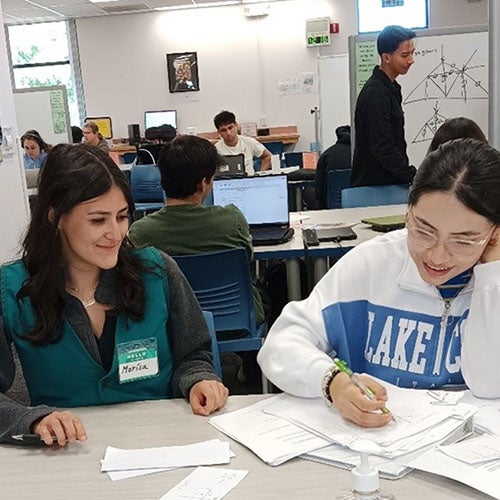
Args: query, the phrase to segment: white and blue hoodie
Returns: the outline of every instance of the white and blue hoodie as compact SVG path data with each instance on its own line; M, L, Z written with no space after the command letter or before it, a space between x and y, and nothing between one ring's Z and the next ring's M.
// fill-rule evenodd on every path
M490 398L500 397L500 261L475 265L472 278L454 299L444 300L436 287L423 281L408 251L406 229L379 236L358 246L341 258L316 286L309 297L302 301L289 303L272 327L257 358L267 378L284 391L300 397L322 397L321 382L323 374L332 364L331 355L345 359L353 371L365 373L402 387L429 388L466 383L476 396Z

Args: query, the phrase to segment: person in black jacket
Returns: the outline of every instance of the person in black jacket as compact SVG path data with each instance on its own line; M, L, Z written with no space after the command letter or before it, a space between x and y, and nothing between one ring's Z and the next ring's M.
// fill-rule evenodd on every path
M380 33L377 39L377 50L381 59L380 65L375 67L372 75L365 84L358 97L355 112L355 144L351 182L351 186L361 186L411 183L416 171L415 167L410 165L406 152L406 143L404 133L404 114L402 108L401 86L396 82L396 78L407 73L414 61L414 32L400 26L387 26Z
M350 133L351 129L349 125L337 127L335 131L337 138L337 142L325 150L321 155L318 161L315 178L315 194L320 208L327 208L327 191L328 173L330 170L351 169L351 138Z

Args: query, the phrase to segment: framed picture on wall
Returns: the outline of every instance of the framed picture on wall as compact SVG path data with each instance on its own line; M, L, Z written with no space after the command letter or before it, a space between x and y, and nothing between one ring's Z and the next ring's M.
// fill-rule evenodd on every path
M167 66L169 86L170 93L179 92L199 91L199 83L197 57L197 52L185 52L183 53L174 53L166 54L167 60Z

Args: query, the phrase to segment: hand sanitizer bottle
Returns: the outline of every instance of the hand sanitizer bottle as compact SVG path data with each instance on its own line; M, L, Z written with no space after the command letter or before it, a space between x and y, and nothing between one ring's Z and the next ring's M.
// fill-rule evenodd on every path
M352 470L352 488L350 492L337 496L337 500L396 500L392 494L385 493L380 490L380 483L378 474L378 470L370 466L369 461L369 450L374 447L371 441L358 440L352 448L360 453L361 457L360 464Z

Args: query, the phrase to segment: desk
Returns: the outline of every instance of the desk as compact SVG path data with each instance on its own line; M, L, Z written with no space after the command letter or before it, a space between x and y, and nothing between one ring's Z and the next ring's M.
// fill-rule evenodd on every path
M369 217L375 217L402 214L406 213L407 205L388 205L384 206L299 212L296 218L304 217L300 222L292 225L295 229L295 234L289 242L278 245L260 246L254 247L254 256L255 260L274 259L286 259L288 294L290 300L301 300L301 288L299 259L306 256L314 260L314 279L316 283L327 271L327 257L333 257L338 258L357 245L383 233L372 231L369 225L361 224L355 226L354 230L359 237L354 240L343 241L340 245L333 242L322 242L318 247L311 247L306 251L303 244L301 229L304 226L311 226L315 224L349 223L358 222L362 219Z
M194 469L186 468L114 482L100 471L100 461L107 445L123 448L134 448L188 444L214 438L229 441L236 456L224 467L249 470L247 477L226 496L227 500L302 500L306 499L329 500L350 487L350 475L348 471L296 458L278 467L269 467L247 449L210 426L206 418L192 415L189 405L182 400L163 400L76 409L86 427L89 439L85 444L72 445L65 449L39 449L0 445L0 473L1 497L7 499L65 500L70 499L113 499L156 500L190 473ZM396 495L397 499L467 500L474 499L485 500L489 497L455 481L426 473L417 471L398 481L381 480L383 490ZM224 411L232 411L251 404L266 396L231 396Z

